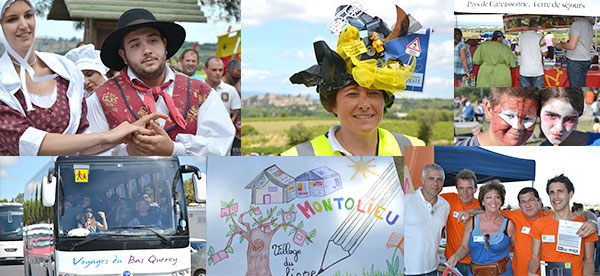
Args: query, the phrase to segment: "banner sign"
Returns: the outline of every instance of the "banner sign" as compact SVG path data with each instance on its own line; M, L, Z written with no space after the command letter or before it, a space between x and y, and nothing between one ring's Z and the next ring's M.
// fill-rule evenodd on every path
M395 39L384 44L386 53L385 57L388 58L394 57L400 59L405 64L411 64L411 59L416 58L416 68L411 78L406 83L406 91L423 92L423 89L425 81L428 47L431 32L431 28L427 28L425 33L417 33L411 34Z
M573 21L573 17L571 16L538 15L503 15L504 28L505 32L520 32L527 31L529 22L533 20L539 22L541 29L548 29L569 28Z
M597 16L600 8L600 1L592 0L574 0L570 1L552 0L454 0L454 9L455 13L487 13L502 14L506 13L515 14L537 14L564 15Z

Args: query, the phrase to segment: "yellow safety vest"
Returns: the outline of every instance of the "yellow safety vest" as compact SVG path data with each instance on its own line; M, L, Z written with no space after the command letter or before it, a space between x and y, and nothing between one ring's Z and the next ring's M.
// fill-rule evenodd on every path
M425 146L424 142L418 138L395 133L390 132L382 128L378 128L378 141L377 156L403 156L404 146ZM280 154L282 156L342 156L343 154L338 151L334 153L328 141L327 133L306 142L300 144Z

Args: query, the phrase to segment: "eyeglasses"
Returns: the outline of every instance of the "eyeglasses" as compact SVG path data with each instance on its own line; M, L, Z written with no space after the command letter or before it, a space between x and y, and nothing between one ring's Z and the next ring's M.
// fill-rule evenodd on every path
M93 211L91 210L86 210L86 213L93 213Z
M486 250L490 250L490 244L489 242L490 236L489 234L485 234L484 237L485 241L484 248Z
M532 198L528 200L519 202L519 204L523 204L537 202L538 199L534 197L535 198Z

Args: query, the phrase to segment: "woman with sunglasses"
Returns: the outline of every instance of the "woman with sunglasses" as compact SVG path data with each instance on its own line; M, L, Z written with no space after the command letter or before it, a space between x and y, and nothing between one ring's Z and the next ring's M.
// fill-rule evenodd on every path
M447 264L452 268L462 259L470 253L471 259L469 275L489 275L493 276L504 275L513 275L511 260L509 256L509 246L514 245L514 240L515 226L511 221L501 215L500 208L504 204L505 196L505 188L497 179L491 182L482 186L479 193L479 200L484 213L470 218L466 221L461 245L457 251L447 260Z
M106 220L105 213L101 211L98 212L98 215L102 218L103 222L103 223L96 221L93 211L91 208L86 208L85 211L78 216L79 224L78 222L78 227L80 228L84 228L88 230L92 233L96 232L97 230L104 231L108 229L108 225Z

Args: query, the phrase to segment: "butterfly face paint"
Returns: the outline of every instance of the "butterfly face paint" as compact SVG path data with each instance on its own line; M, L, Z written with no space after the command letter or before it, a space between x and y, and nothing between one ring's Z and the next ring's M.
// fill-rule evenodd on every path
M531 135L535 128L535 123L537 118L536 114L538 109L538 104L535 100L519 98L512 96L504 96L498 105L494 106L492 112L491 125L491 129L498 140L505 146L511 146L522 145Z
M557 145L563 142L575 129L577 125L579 115L572 105L563 99L554 98L547 102L541 109L541 128L544 134L550 143L554 145Z

